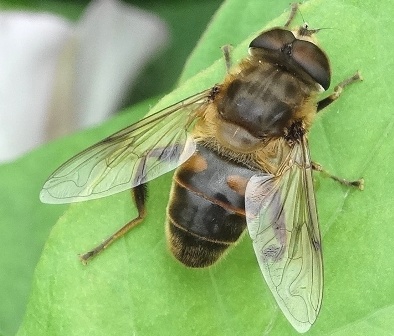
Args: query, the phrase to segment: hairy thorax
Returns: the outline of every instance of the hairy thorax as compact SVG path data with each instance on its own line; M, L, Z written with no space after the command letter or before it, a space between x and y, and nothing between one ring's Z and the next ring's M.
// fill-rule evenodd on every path
M219 88L219 92L212 104L206 109L204 114L197 123L194 130L194 135L197 141L201 141L218 152L235 160L249 165L253 167L264 167L267 172L275 173L281 162L287 157L290 147L284 144L289 128L296 122L301 122L304 128L308 129L316 112L316 104L315 99L318 91L311 88L310 83L305 83L303 79L282 69L276 65L258 61L248 58L238 66L236 70L227 76L224 82Z

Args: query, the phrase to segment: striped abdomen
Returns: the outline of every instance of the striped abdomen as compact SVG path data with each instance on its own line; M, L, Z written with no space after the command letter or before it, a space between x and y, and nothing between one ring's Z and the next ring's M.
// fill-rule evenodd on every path
M228 248L239 239L246 226L244 207L244 194L247 182L256 172L247 168L240 164L228 160L198 143L196 153L187 161L178 168L174 175L172 190L167 212L167 233L171 251L177 259L187 266L192 267L205 267L214 264Z

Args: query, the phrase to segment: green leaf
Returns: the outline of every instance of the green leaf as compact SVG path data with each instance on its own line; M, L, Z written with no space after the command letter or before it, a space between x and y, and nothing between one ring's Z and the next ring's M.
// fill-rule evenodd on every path
M46 0L0 0L0 10L7 10L22 11L20 10L35 12L48 12L62 16L75 21L79 18L84 9L88 3L88 0L70 1Z
M10 243L21 239L21 244L28 242L37 227L53 221L57 214L64 213L53 228L35 272L31 296L19 335L259 335L287 335L296 334L277 307L262 279L247 235L217 266L203 270L187 269L175 261L167 251L164 233L165 210L171 179L171 173L151 182L147 220L86 266L81 265L76 254L87 251L135 215L128 192L98 200L61 207L38 204L39 181L68 156L94 138L113 130L116 123L123 124L128 114L102 127L50 145L35 152L17 162L1 168L8 178L2 190L18 195L10 206L1 201L9 225L3 229L3 235L15 235ZM394 300L392 246L394 238L391 206L394 202L390 170L393 164L391 139L394 135L389 89L390 82L385 80L393 68L391 41L393 11L389 1L310 1L301 7L303 17L314 27L333 28L323 30L317 35L332 61L333 85L360 69L366 81L348 87L340 99L318 116L310 134L311 156L333 173L348 178L365 177L366 191L351 190L321 176L316 176L316 189L324 248L325 274L325 290L322 312L309 334L362 335L390 335L392 331L391 317ZM181 87L162 99L158 108L219 82L225 73L222 59L203 71L202 54L208 54L206 66L215 58L221 58L219 47L225 42L239 44L234 51L234 59L240 59L246 52L251 36L264 28L266 21L258 22L257 18L267 10L267 3L260 0L230 0L223 5L184 70ZM32 256L22 249L13 254L14 259L28 259ZM279 19L269 22L267 26L282 25L286 19L285 13ZM30 172L35 176L33 184L26 183ZM30 214L30 225L26 225L26 214ZM206 44L213 46L202 52ZM9 214L17 214L12 222Z
M53 143L21 158L11 163L0 166L0 243L1 247L0 262L0 330L5 335L14 335L24 313L28 294L30 290L34 269L42 251L43 245L49 234L50 230L68 206L50 206L40 203L38 196L43 183L53 169L71 156L88 145L97 141L126 125L136 121L144 115L151 104L147 102L135 107L131 114L123 114L112 120L103 127L96 128Z

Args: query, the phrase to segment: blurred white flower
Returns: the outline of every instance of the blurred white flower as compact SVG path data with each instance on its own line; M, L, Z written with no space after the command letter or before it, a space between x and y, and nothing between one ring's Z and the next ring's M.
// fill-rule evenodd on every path
M12 159L48 140L68 133L79 128L93 125L102 121L118 109L126 93L142 67L168 40L166 25L155 16L139 9L114 0L93 0L80 20L74 24L54 15L23 12L0 12L0 162Z

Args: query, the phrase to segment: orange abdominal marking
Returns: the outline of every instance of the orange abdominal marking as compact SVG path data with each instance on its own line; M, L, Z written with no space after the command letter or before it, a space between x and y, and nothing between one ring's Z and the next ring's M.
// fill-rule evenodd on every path
M240 176L234 175L230 175L232 176L228 176L226 181L229 187L237 193L244 196L245 194L246 186L248 182L248 180Z
M188 171L198 173L203 171L207 169L208 165L207 162L204 157L203 157L197 153L196 153L183 165L184 169L185 169Z

